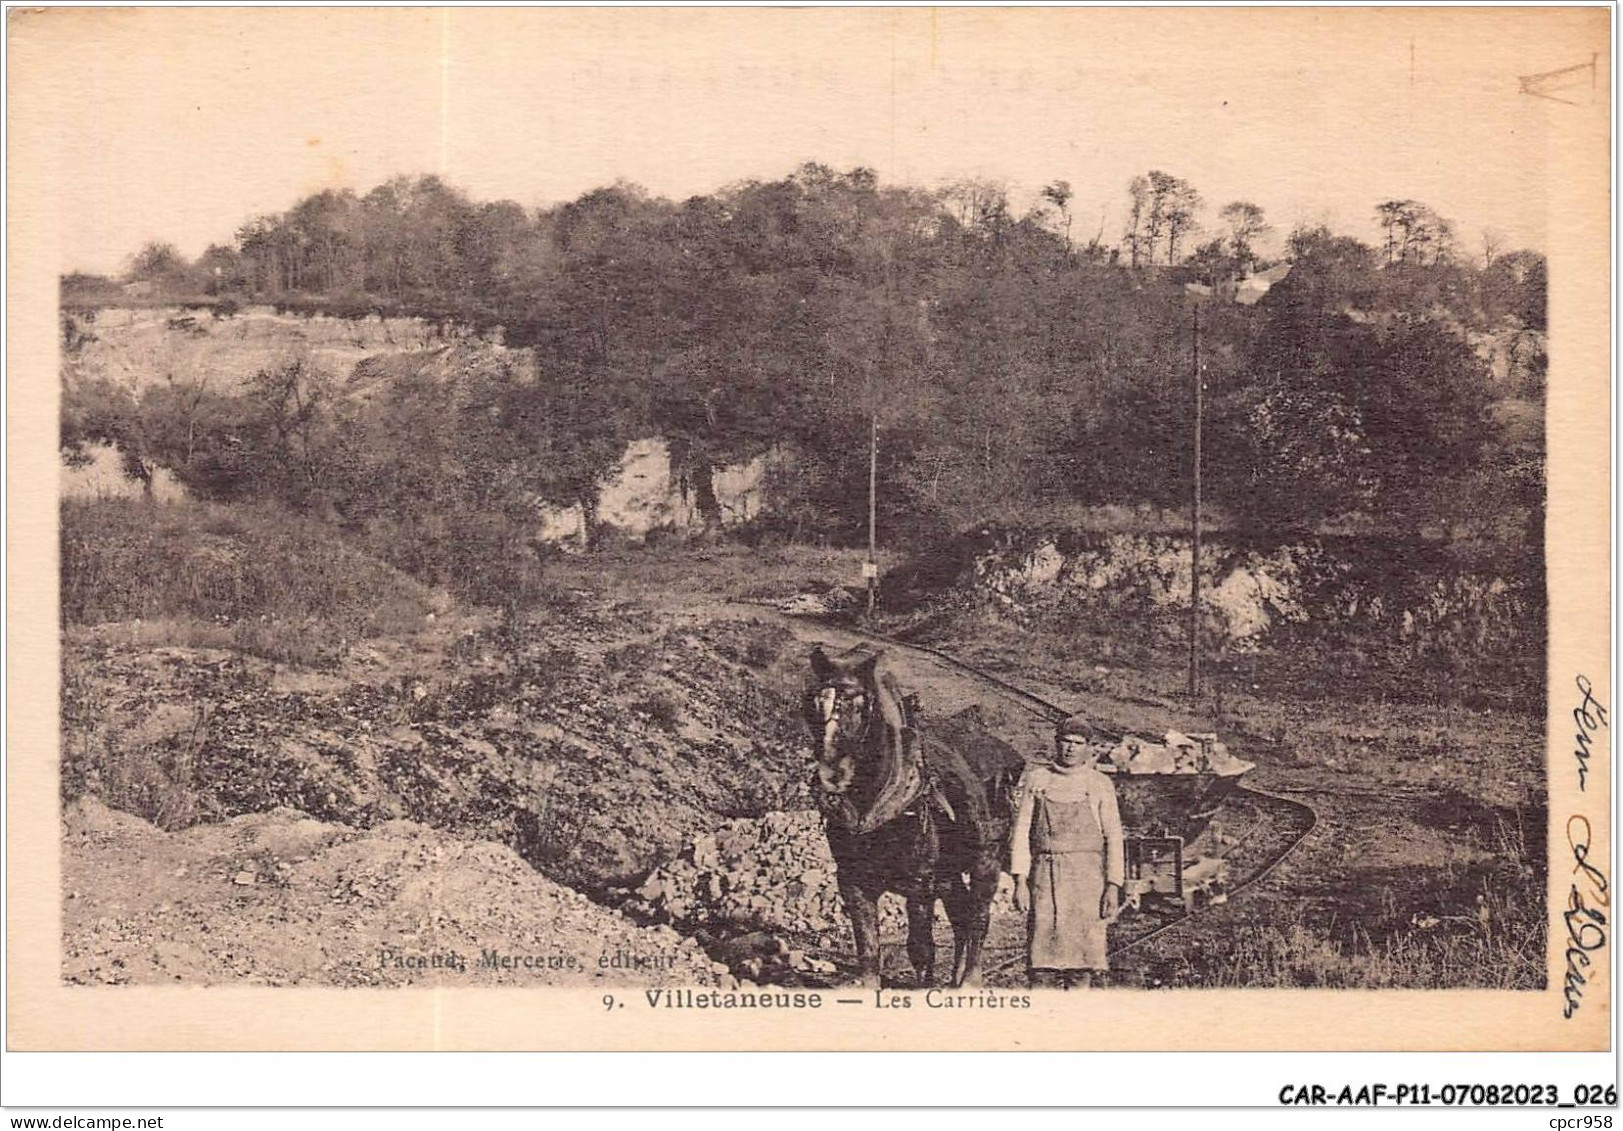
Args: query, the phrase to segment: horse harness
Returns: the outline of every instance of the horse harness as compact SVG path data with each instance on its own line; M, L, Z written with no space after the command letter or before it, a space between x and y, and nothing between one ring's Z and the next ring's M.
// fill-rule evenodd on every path
M939 808L949 822L956 823L957 813L948 798L941 778L925 757L917 758L918 786L897 816L918 819L928 827L933 817L932 808ZM918 718L923 713L921 701L915 692L899 697L904 741L919 741ZM855 737L857 744L866 743L878 712L871 691L861 691L865 698L862 729ZM827 687L821 690L834 692L828 707L828 722L838 722L842 703L855 696L836 687Z
M949 822L956 823L957 815L946 795L942 780L927 758L921 756L918 761L920 781L918 792L901 811L901 816L922 816L927 823L930 818L929 803L933 803L943 810ZM901 707L904 725L904 736L911 735L917 741L920 733L917 724L918 716L922 714L922 705L917 694L911 693L901 697Z

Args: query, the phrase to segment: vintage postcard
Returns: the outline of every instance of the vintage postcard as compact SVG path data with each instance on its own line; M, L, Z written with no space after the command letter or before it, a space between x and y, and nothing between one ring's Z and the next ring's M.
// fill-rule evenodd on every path
M934 9L10 9L9 17L7 1046L17 1050L1602 1050L1611 1031L1610 8Z

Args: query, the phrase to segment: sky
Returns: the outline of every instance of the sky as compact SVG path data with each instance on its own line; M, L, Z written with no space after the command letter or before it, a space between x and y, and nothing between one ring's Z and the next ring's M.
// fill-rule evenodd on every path
M509 198L531 207L565 200L620 178L676 200L744 179L783 177L803 161L876 168L883 182L937 185L966 175L1001 181L1019 203L1056 178L1073 185L1074 236L1119 239L1128 178L1156 167L1186 178L1204 195L1209 226L1222 203L1243 198L1263 205L1278 234L1307 222L1375 240L1373 205L1394 196L1419 199L1453 221L1467 251L1491 227L1509 247L1545 245L1547 236L1545 156L1550 117L1568 104L1522 94L1518 78L1600 59L1597 90L1586 72L1556 86L1569 103L1607 96L1606 9L908 9L61 9L11 16L10 121L49 131L61 270L117 271L145 240L170 240L189 256L230 237L242 221L331 186L365 190L395 174L436 172L478 200Z

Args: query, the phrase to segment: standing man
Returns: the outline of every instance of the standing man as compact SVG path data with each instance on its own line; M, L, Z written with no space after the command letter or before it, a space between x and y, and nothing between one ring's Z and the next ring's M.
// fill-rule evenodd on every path
M1016 910L1029 910L1028 967L1032 985L1092 986L1095 972L1107 971L1106 927L1118 914L1124 876L1124 838L1112 780L1093 767L1088 744L1094 728L1083 716L1072 716L1058 725L1053 765L1029 767L1020 786L1020 801L1011 835L1010 860Z

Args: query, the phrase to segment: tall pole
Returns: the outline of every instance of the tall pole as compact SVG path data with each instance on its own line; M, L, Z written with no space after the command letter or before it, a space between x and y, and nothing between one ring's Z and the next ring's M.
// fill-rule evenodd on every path
M877 431L879 404L874 368L870 365L868 372L868 395L870 414L869 490L868 507L868 557L863 570L867 583L867 615L871 620L876 612L878 581L876 522L877 480ZM885 309L881 351L886 373L890 376L892 354L891 347L891 310L894 293L894 275L891 254L893 249L886 247L881 249L883 256L883 274Z
M1200 338L1198 299L1194 305L1193 336L1194 433L1193 484L1191 515L1192 539L1191 604L1189 630L1189 652L1188 691L1191 696L1198 694L1200 687L1200 572L1201 550L1201 488L1203 393L1200 360Z
M867 576L867 613L870 618L875 614L878 579L876 549L876 496L877 474L877 404L870 403L870 443L868 521L868 558L865 572Z

